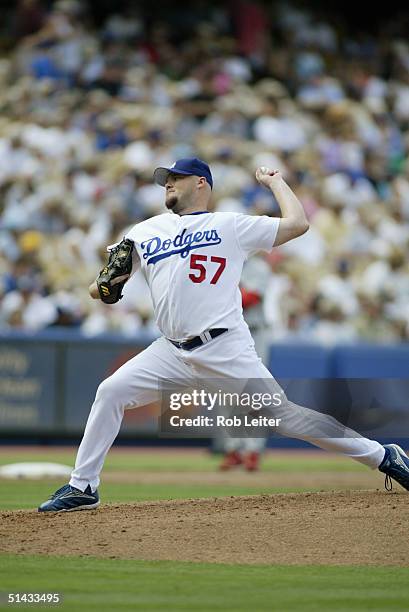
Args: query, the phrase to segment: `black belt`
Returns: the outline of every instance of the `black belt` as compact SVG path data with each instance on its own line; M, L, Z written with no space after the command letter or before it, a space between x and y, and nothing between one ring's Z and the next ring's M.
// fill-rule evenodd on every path
M209 341L224 333L229 330L226 328L215 328L205 332L199 336L197 336L187 341L183 342L179 342L172 340L168 339L173 345L180 349L187 350L191 350L205 344Z

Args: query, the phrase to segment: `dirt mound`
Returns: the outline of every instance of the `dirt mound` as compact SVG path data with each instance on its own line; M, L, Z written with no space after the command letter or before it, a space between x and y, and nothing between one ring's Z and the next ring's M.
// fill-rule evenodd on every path
M0 551L14 553L92 556L113 558L179 560L213 562L279 564L340 564L407 565L407 527L409 516L407 493L398 491L388 494L383 491L353 491L317 493L285 494L194 500L146 502L136 504L106 505L97 510L71 513L43 514L32 511L0 512Z

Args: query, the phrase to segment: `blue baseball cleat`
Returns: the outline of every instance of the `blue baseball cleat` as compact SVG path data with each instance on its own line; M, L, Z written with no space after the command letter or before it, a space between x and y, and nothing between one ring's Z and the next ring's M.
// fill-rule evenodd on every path
M386 474L385 483L385 488L388 490L392 490L392 479L396 480L402 487L409 491L409 458L403 450L402 448L395 444L390 444L388 445L384 445L385 451L385 456L378 469L382 472Z
M39 512L63 512L94 509L100 505L98 491L92 492L89 484L84 492L67 484L59 489L45 502L40 505L38 509Z

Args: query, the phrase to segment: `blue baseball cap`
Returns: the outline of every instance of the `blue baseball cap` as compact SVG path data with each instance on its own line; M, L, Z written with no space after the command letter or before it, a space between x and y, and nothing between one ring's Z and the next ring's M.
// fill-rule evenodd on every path
M165 186L169 174L190 175L205 177L211 188L213 187L213 178L209 167L207 163L197 158L183 158L178 160L169 168L161 167L156 168L153 175L154 181L161 186Z

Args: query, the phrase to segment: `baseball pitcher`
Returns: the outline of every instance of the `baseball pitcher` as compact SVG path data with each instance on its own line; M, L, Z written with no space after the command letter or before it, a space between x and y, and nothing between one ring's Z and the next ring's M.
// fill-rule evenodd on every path
M154 172L154 180L165 189L166 212L134 226L119 244L109 247L109 261L90 288L91 297L112 304L120 300L125 283L139 266L151 290L156 322L163 335L142 352L130 360L99 385L90 413L69 484L62 487L38 508L40 512L92 509L99 506L98 487L104 460L119 431L125 410L134 409L158 399L158 386L163 380L178 379L194 383L199 378L215 378L229 380L258 380L269 393L283 393L278 384L257 355L249 329L243 318L239 283L244 261L256 251L268 251L305 233L308 229L308 223L301 203L278 171L260 167L256 172L257 181L273 192L281 210L281 217L253 216L237 213L208 211L214 181L209 166L199 158L178 159L171 168L159 167ZM305 440L321 448L342 453L372 468L377 468L409 490L409 459L401 448L394 444L384 446L347 428L331 417L294 404L283 395L277 416L283 418L280 434Z

